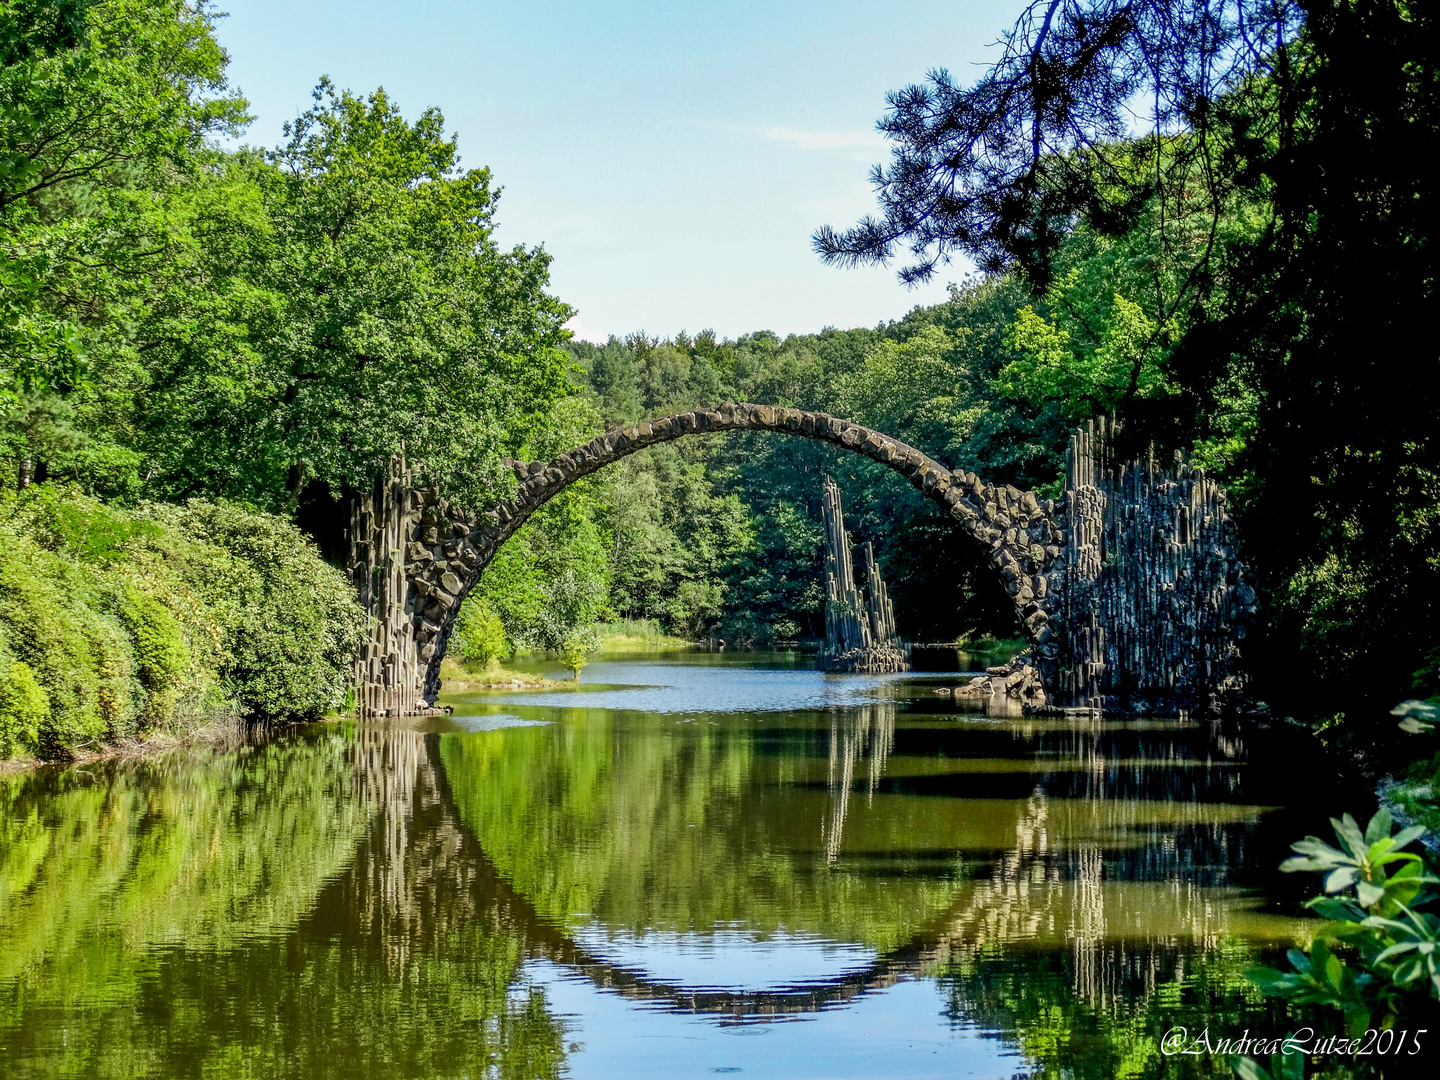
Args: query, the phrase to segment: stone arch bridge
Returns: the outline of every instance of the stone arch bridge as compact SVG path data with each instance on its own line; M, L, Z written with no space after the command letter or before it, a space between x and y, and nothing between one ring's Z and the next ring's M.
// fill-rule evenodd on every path
M1239 558L1224 492L1199 469L1158 463L1152 455L1121 463L1113 454L1114 425L1102 419L1072 433L1067 457L1064 495L1057 502L945 466L907 444L876 430L819 412L742 403L690 411L613 430L546 463L514 464L519 480L516 498L479 514L452 504L435 489L415 489L405 461L396 459L352 510L349 571L372 620L355 672L361 712L372 715L404 715L423 711L439 690L439 668L460 604L500 547L534 511L570 483L645 447L698 433L761 430L825 441L887 465L947 511L978 545L1015 603L1049 700L1061 707L1164 714L1218 711L1241 682L1236 645L1255 610L1255 595Z

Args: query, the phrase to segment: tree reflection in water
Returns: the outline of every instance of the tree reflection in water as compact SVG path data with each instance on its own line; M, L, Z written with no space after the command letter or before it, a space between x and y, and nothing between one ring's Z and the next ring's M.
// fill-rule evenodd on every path
M858 707L700 725L591 710L559 712L557 725L438 735L385 725L319 728L232 754L195 754L18 777L0 784L0 1027L8 1076L559 1076L567 1065L566 1025L524 975L527 958L555 961L600 990L677 1012L734 1018L794 1015L837 1007L906 979L936 979L952 1023L979 1026L1019 1046L1039 1075L1159 1076L1158 1037L1170 1024L1280 1030L1290 1021L1251 992L1242 975L1267 947L1298 935L1297 923L1260 912L1235 873L1252 851L1264 810L1246 789L1244 747L1218 728L924 715L884 700ZM717 928L781 942L787 933L867 947L874 961L793 985L722 987L669 982L605 956L605 934L719 935ZM1168 1062L1174 1075L1205 1075L1209 1061Z
M0 1036L7 1076L236 1076L377 1077L442 1075L559 1076L565 1035L538 991L511 995L526 949L521 926L476 873L476 849L449 813L423 734L365 729L356 736L332 726L230 755L185 754L154 761L44 772L0 783L0 964Z

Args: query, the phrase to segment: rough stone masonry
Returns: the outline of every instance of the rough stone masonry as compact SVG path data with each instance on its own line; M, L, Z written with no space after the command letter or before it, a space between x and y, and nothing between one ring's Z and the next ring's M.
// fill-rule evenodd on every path
M1103 420L1076 431L1067 454L1065 493L1058 503L942 465L915 448L876 430L822 413L752 404L728 404L623 427L548 462L514 463L518 483L515 499L480 513L450 504L435 487L417 490L405 463L397 460L353 508L349 571L372 618L370 636L356 663L360 711L377 716L424 712L439 691L439 667L459 606L501 544L542 504L573 481L644 447L694 434L750 429L827 441L890 467L945 509L974 540L1011 595L1050 702L1062 706L1163 715L1219 711L1242 683L1237 647L1257 602L1240 560L1223 490L1202 473L1178 463L1164 468L1151 457L1119 463L1112 452L1114 427Z

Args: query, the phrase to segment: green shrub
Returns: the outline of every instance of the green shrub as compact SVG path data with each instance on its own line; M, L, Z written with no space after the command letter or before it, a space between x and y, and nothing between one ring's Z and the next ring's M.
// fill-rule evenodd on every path
M492 661L498 661L508 657L509 649L502 620L491 608L485 598L471 595L461 606L449 643L448 652L468 664L488 665Z
M18 752L37 750L41 731L48 721L50 709L48 698L28 665L0 653L0 760Z
M133 641L136 671L140 682L150 696L146 716L154 724L172 719L177 697L190 664L190 653L179 621L163 602L142 592L132 583L126 581L121 591L120 616Z
M136 540L142 538L158 539L164 534L160 525L80 494L76 489L48 484L37 484L10 498L3 511L8 523L47 550L72 556L77 561L88 565L109 566L128 557Z
M139 710L133 656L127 635L116 619L105 614L96 579L74 564L9 531L0 531L0 617L11 653L27 664L47 695L51 707L39 733L39 749L43 753L133 731Z
M322 561L311 542L291 523L275 516L252 513L234 506L193 500L184 507L147 506L144 511L197 543L183 571L207 603L223 636L221 678L246 714L256 719L279 720L313 719L341 707L350 684L354 660L364 633L365 616L345 575Z
M16 661L27 690L0 725L0 757L24 748L55 756L77 745L177 724L188 726L230 710L261 720L314 718L343 704L365 619L343 574L323 562L311 544L287 520L199 500L182 507L150 504L128 512L65 489L38 484L0 501L0 663Z

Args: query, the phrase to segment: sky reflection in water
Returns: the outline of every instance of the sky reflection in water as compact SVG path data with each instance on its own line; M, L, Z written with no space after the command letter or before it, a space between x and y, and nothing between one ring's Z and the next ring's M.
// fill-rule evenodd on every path
M585 668L580 685L550 692L533 691L464 696L461 700L476 702L499 702L540 707L621 709L657 713L700 711L711 713L749 713L832 708L866 703L887 687L901 684L901 677L884 675L840 675L789 666L795 661L785 654L759 654L758 660L775 666L750 666L751 656L741 653L724 654L683 654L668 662L601 660ZM950 675L949 683L961 677Z

